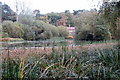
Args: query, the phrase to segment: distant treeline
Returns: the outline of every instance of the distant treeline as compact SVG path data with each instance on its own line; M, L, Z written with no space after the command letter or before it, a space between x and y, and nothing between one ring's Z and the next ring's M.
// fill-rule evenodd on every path
M120 6L120 2L103 2L103 5L101 6L99 11L98 11L95 9L91 9L90 11L86 10L74 10L73 14L72 12L71 14L69 10L65 10L65 12L59 13L53 13L55 12L45 14L41 14L40 11L41 10L34 10L34 16L32 13L31 15L25 14L19 14L18 16L18 20L16 23L16 13L11 10L9 6L5 4L3 6L2 4L3 12L3 17L2 15L3 23L3 30L4 32L3 37L9 36L10 37L21 37L27 40L35 40L44 39L48 39L55 36L64 37L68 35L67 31L64 27L75 27L76 31L74 36L75 40L106 40L115 39L119 39L120 21L120 9L119 11ZM17 35L15 35L15 33L12 34L15 30ZM6 21L4 20L10 20L14 22ZM60 27L61 25L62 27Z

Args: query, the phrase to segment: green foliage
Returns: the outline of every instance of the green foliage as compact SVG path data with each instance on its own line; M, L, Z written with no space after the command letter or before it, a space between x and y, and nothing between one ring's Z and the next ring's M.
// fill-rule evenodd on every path
M103 25L96 25L96 28L95 26L93 33L94 31L94 39L97 40L105 40L109 39L109 32L107 28Z
M41 39L45 40L46 39L50 39L52 37L60 37L58 36L62 37L66 37L64 36L68 35L67 31L63 26L59 26L57 27L50 24L47 24L42 21L35 21L35 23L34 23L32 28L33 28L34 33L35 31L35 39L37 40ZM36 22L37 22L37 23L36 24Z
M93 33L89 31L85 30L87 31L82 31L77 34L76 39L79 40L88 40L86 41L90 40L93 40L94 38L93 37Z
M77 45L82 45L91 44L95 44L108 43L114 43L118 41L116 40L102 40L100 41L75 41L76 46Z
M65 41L65 38L61 37L53 37L49 40L52 41Z
M57 27L53 25L45 23L45 22L39 20L35 20L30 23L32 25L24 25L26 26L25 29L26 30L25 33L24 39L25 37L26 41L28 36L28 40L44 40L49 39L53 37L57 37L62 36L63 37L68 34L65 28L63 27Z
M43 39L45 38L40 37L43 32L44 34L45 29L44 28L46 25L47 24L42 21L35 20L37 21L33 21L32 25L32 29L34 32L34 39L36 40Z
M117 2L104 2L101 7L100 12L100 13L103 17L104 21L106 22L107 26L110 30L111 36L113 38L117 38L117 34L116 36L117 32L116 31L119 27L119 25L117 25L117 21L120 21L119 20L120 14L119 16L120 12L120 9L119 11L120 5L120 1ZM120 22L118 22L118 23L119 23Z
M60 36L59 35L59 31L57 27L49 24L49 25L46 26L45 29L48 33L48 30L52 37Z
M56 25L56 23L60 18L61 20L61 16L57 13L51 13L47 14L48 19L50 22L49 23L51 24Z
M94 40L92 38L93 36L93 31L92 31L95 26L96 22L96 20L97 16L96 18L97 12L93 10L89 11L88 11L80 13L79 14L75 16L73 20L74 20L74 23L76 27L76 33L75 37L76 35L76 40L82 39L83 40ZM91 39L87 39L90 37Z
M41 19L40 18L40 14L41 16L40 11L41 10L35 10L33 11L37 20Z
M68 35L67 30L62 26L57 27L50 24L48 24L42 21L38 20L30 20L28 21L26 20L20 23L9 21L4 21L2 25L3 27L3 36L1 37L5 37L18 38L22 38L26 40L44 40L49 39L53 37L66 37L64 36Z
M97 13L96 11L92 10L91 11L87 11L79 14L77 19L76 17L75 20L74 20L76 24L76 40L98 40L96 41L111 39L111 33L110 29L106 23L105 24L104 20L103 16L102 16L98 14ZM80 23L77 23L77 21L80 21Z
M17 59L16 62L14 60L10 59L9 50L9 49L8 47L7 60L6 58L3 62L4 64L2 66L3 69L4 67L3 72L2 74L5 76L2 76L2 79L11 79L19 77L17 76L18 74L19 68L18 70L19 65L16 63L19 62Z
M97 25L94 27L92 27L92 29L85 30L85 28L83 31L83 28L80 32L79 30L75 32L77 33L76 38L78 40L98 40L96 41L105 40L109 40L110 36L110 33L108 29L103 25ZM79 36L79 37L78 38L78 36Z
M74 26L73 17L71 13L66 13L67 19L66 25L69 26Z
M98 54L98 58L96 59L98 59L98 63L94 63L94 67L92 67L91 72L89 75L93 74L93 78L96 79L94 78L104 79L108 79L109 77L110 80L113 79L117 80L120 79L119 75L118 77L119 73L118 70L119 72L120 60L118 59L120 56L120 55L118 51L118 48L114 48L116 49L105 49L97 50L96 53Z
M23 25L21 25L21 24L10 21L4 21L2 25L3 29L3 32L7 33L9 36L9 37L18 38L22 38L24 34Z
M24 34L23 39L28 40L34 40L35 38L35 33L30 26L29 28L28 25L24 25L24 29L22 30L24 30Z
M64 37L68 35L69 34L64 26L58 26L57 29L58 27L59 35L60 37Z
M3 4L5 5L2 5L2 19L3 21L6 20L16 21L16 14L7 4ZM0 14L1 14L1 13L0 12Z
M119 73L120 74L119 70L120 64L120 55L118 51L118 48L104 49L105 48L90 50L83 50L80 48L82 50L76 51L77 50L68 51L68 48L66 47L62 47L62 50L58 49L57 51L53 46L52 51L52 53L48 55L45 54L41 55L33 55L35 56L30 55L26 57L24 55L24 58L17 58L17 57L13 59L9 57L9 55L8 53L8 57L4 60L3 65L3 73L2 77L5 79L8 78L12 78L16 79L18 78L22 80L23 79L30 79L28 80L35 79L41 79L52 78L65 79L68 77L72 77L82 79L86 78L95 80L108 79L113 80L111 79L118 80L120 79ZM43 52L38 52L41 53ZM7 52L9 53L9 51Z

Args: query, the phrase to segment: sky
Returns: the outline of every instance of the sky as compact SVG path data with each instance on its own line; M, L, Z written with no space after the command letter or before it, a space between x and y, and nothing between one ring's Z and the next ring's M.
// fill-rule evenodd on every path
M42 12L43 14L53 12L64 12L66 10L70 10L71 13L73 10L78 10L83 9L90 10L92 8L96 8L99 1L100 3L100 0L99 0L18 0L17 1L26 3L26 5L24 5L32 10L39 9L41 14ZM17 0L4 0L5 1L1 0L0 1L3 3L5 3L9 5L12 9L13 10L15 11L15 1Z

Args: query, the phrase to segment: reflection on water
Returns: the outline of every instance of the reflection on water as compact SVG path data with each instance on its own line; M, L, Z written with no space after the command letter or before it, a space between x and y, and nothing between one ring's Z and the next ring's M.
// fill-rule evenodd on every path
M2 46L3 48L7 47L11 48L20 47L45 47L58 46L66 46L71 45L75 42L72 40L65 40L63 41L31 41L17 42L2 42Z
M34 47L32 48L37 47L46 47L59 46L69 46L82 45L96 43L101 43L101 41L99 42L85 41L81 41L67 40L63 40L59 41L30 41L16 42L0 42L1 45L2 43L2 47L0 47L1 51L3 49L7 49L9 47L11 49L22 47ZM112 42L110 41L102 41L102 44L104 42L105 43Z

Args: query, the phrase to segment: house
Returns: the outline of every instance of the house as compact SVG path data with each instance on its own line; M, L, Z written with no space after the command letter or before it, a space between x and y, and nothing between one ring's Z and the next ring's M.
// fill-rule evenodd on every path
M74 35L75 33L75 27L71 26L73 27L70 26L65 28L67 29L67 30L70 35Z

